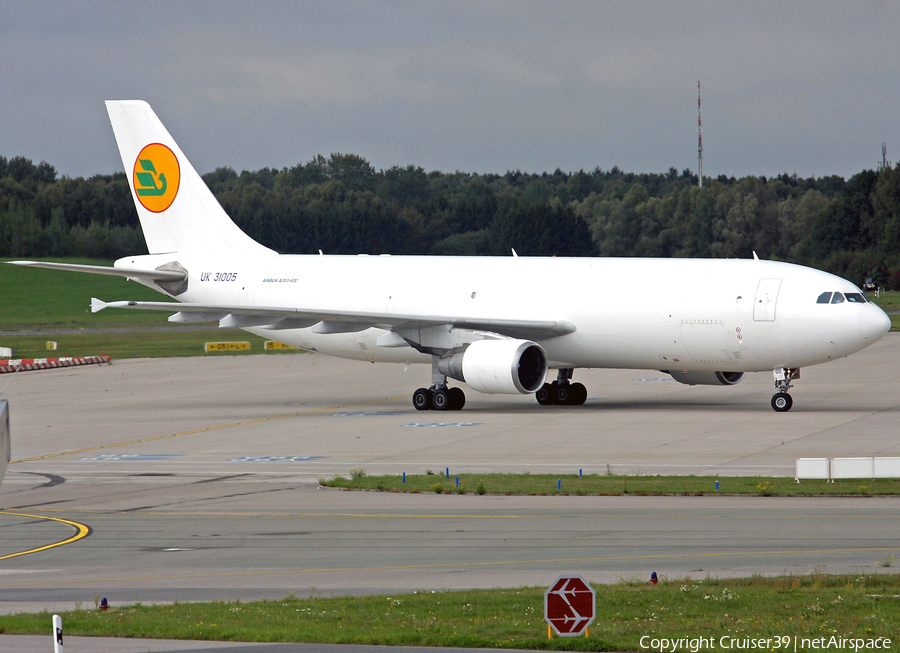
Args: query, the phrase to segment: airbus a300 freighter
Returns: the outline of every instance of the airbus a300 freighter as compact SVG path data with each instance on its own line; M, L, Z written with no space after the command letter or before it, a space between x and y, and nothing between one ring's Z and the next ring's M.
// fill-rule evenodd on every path
M793 404L789 391L801 368L844 357L871 345L890 329L890 318L852 283L828 273L793 264L760 260L609 258L351 256L279 254L247 237L231 220L148 104L141 101L108 101L107 108L150 254L122 257L110 267L21 261L17 264L128 277L166 294L177 302L91 301L94 313L110 307L173 312L168 321L179 323L218 321L220 328L236 328L322 354L373 362L431 363L430 384L413 392L416 409L455 410L465 405L463 390L447 385L450 378L482 393L534 394L540 404L579 405L587 399L587 388L571 379L576 368L659 369L685 384L734 385L749 372L774 371L775 392L770 405L777 411L788 411ZM546 382L550 369L558 370L555 381Z

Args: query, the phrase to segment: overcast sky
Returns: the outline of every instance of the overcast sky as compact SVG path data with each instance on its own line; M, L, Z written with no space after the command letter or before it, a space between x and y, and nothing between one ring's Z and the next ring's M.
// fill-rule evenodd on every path
M900 159L900 3L883 0L791 2L537 2L489 1L161 2L53 2L0 0L0 154L49 161L62 174L79 177L122 170L103 103L105 99L147 99L201 174L223 165L239 170L290 166L333 151L362 155L378 169L411 164L430 170L480 172L576 170L617 167L634 172L697 169L697 80L703 84L704 172L706 176L795 173L801 176L850 175L876 166L885 140L889 159Z

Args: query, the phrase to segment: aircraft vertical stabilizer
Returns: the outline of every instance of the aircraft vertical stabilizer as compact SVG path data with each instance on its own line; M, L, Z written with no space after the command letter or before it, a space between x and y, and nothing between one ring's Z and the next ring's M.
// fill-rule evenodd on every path
M197 252L214 252L234 255L275 254L271 250L257 243L241 231L226 213L148 104L142 101L106 101L107 108L147 245L150 254Z

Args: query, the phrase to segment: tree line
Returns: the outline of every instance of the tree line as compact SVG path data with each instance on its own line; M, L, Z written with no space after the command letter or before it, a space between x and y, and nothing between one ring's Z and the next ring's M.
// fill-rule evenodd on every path
M332 154L287 168L237 172L225 166L203 176L206 183L235 222L255 240L284 253L476 255L509 255L513 247L519 255L699 257L752 257L785 260L821 268L860 283L869 276L886 286L900 288L900 167L863 171L846 180L837 176L802 178L792 175L705 178L701 189L691 170L636 174L618 169L569 172L487 174L428 172L414 165L377 170L364 158L351 154ZM86 178L59 177L53 165L20 157L0 158L0 257L48 257L77 256L114 258L146 251L125 173Z

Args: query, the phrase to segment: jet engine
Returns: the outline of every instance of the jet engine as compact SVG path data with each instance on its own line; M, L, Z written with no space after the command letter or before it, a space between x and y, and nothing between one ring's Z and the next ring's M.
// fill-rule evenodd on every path
M738 384L744 377L746 373L740 372L721 372L699 371L684 371L672 372L664 370L665 373L669 373L674 379L680 383L690 385L723 385L728 386Z
M542 348L532 341L513 339L508 340L479 340L468 345L465 349L451 353L441 358L438 364L439 371L445 375L468 384L470 388L483 393L514 394L526 394L536 392L544 383L548 369L547 358Z

